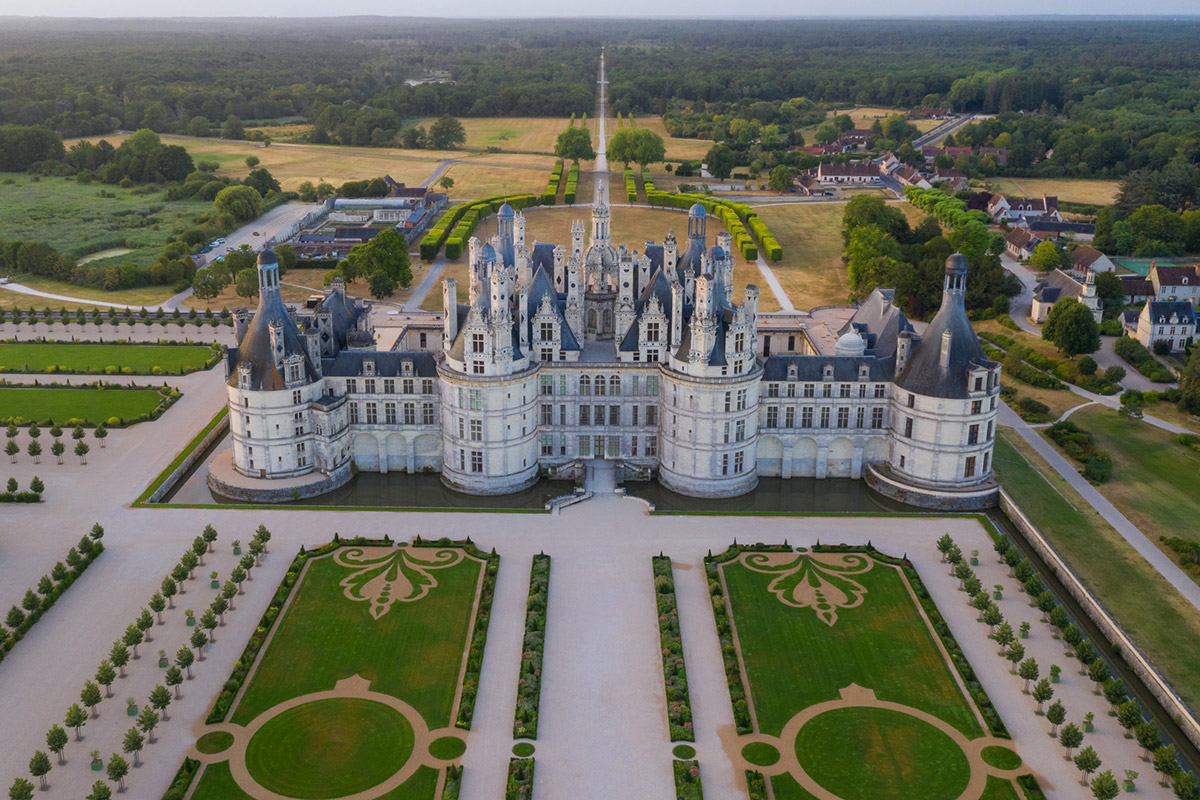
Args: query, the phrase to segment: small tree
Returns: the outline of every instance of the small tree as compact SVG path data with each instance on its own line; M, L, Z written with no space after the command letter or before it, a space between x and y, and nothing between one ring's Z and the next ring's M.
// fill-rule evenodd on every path
M17 461L17 456L21 450L19 446L14 440L9 440L5 447L5 453L11 457L11 463L15 464Z
M45 483L37 476L35 476L31 479L29 488L31 492L37 495L41 495L45 490Z
M1059 734L1059 742L1066 751L1065 760L1071 760L1072 752L1075 748L1079 747L1083 740L1083 732L1080 727L1073 723L1069 723L1064 726Z
M143 609L140 614L135 623L136 626L143 635L143 639L146 643L152 641L152 637L150 633L155 624L155 620L149 609Z
M1048 734L1053 738L1058 736L1058 726L1064 722L1066 713L1065 708L1060 700L1056 700L1047 710L1046 714L1047 720L1051 723L1052 727L1050 734Z
M1103 687L1103 693L1106 700L1111 706L1110 716L1116 716L1119 710L1119 706L1126 700L1127 694L1123 681L1119 678L1112 678L1104 682Z
M185 646L180 648L177 652L175 661L175 665L186 670L188 679L192 678L191 666L194 663L195 657L190 648Z
M1197 779L1196 774L1185 770L1179 770L1173 777L1173 787L1175 796L1181 800L1197 800L1200 796L1200 780Z
M8 794L10 800L32 800L35 788L33 784L24 778L16 778L11 785Z
M1118 707L1117 714L1117 719L1120 726L1126 731L1125 738L1132 738L1132 731L1143 722L1142 712L1136 701L1132 700L1127 700Z
M110 757L106 770L106 773L109 780L118 783L118 791L124 792L124 779L129 771L129 763L119 754L113 753Z
M107 428L103 425L99 425L94 432L95 439L98 440L102 449L106 448L106 439L108 435Z
M68 742L68 736L64 728L55 723L48 731L46 735L46 741L48 749L57 756L59 765L65 764L64 753L65 747Z
M110 661L106 659L100 663L95 676L96 682L105 688L105 697L111 697L111 686L117 677L117 672Z
M189 641L192 647L196 649L197 653L197 660L202 661L204 660L202 649L209 642L208 635L202 630L196 629L191 635Z
M200 536L196 536L193 541L191 550L196 556L198 565L204 565L204 556L208 551L209 546L206 540Z
M261 564L261 557L264 550L264 546L261 540L257 538L253 538L250 543L248 550L249 555L253 557L255 567L260 566Z
M144 636L139 627L135 624L130 624L127 628L122 638L122 642L132 649L132 658L136 660L139 658L137 650L138 645L143 641Z
M108 784L103 781L96 781L92 787L91 793L87 796L86 800L111 800L112 794Z
M1089 778L1092 773L1099 769L1101 765L1101 761L1093 747L1089 745L1081 750L1073 759L1076 766L1081 772L1081 785L1087 786L1089 783Z
M200 617L200 624L203 630L207 631L209 644L215 642L215 630L218 625L218 621L217 617L211 608L204 610Z
M177 585L178 593L181 594L186 593L184 586L189 577L189 571L185 564L181 562L173 568L170 576Z
M210 524L205 526L202 535L203 540L208 544L208 552L210 553L214 552L214 544L218 537L218 533L214 527Z
M87 464L86 457L91 448L83 441L78 441L74 449L74 453L80 458L80 464Z
M1000 654L1004 654L1005 650L1015 641L1013 630L1011 624L1006 621L999 626L990 636L1000 647Z
M92 681L86 681L84 687L81 691L80 696L81 701L89 710L93 719L99 715L95 712L95 707L99 705L102 700L99 685Z
M1108 680L1111 674L1107 664L1103 659L1095 658L1088 667L1088 674L1091 680L1097 685L1094 691L1095 695L1101 693L1101 685Z
M186 568L188 575L188 579L194 579L194 571L200 562L199 556L192 550L187 550L181 558L180 565Z
M231 580L236 584L237 590L237 594L242 594L242 584L247 576L246 571L240 564L232 570L230 576Z
M162 592L156 592L149 602L149 609L154 612L156 616L157 624L163 624L161 614L166 608L166 601Z
M1020 642L1013 642L1005 653L1005 658L1013 664L1013 668L1009 671L1016 675L1016 666L1024 659L1025 653L1025 648Z
M1151 761L1153 757L1153 753L1162 745L1161 736L1157 725L1151 720L1146 720L1135 727L1134 731L1135 737L1139 745L1144 751L1144 760Z
M941 556L941 561L945 563L947 554L954 543L949 534L948 533L943 535L936 541L936 547Z
M87 722L88 716L87 712L77 703L73 703L67 710L64 720L64 724L68 727L74 729L76 742L82 740L81 730Z
M1092 792L1094 800L1113 800L1120 792L1120 786L1110 770L1100 773L1092 780L1091 785Z
M150 693L149 698L151 705L161 713L164 722L169 720L166 710L171 703L172 699L171 692L161 684L157 684Z
M168 604L168 608L173 609L173 598L178 591L177 585L175 581L172 577L165 577L161 585L161 593L166 599Z
M72 432L72 438L77 441L84 439L85 433L84 428L80 425L76 425Z
M42 447L39 442L35 440L31 440L27 447L27 452L33 459L35 464L40 464L40 456L42 453Z
M1169 785L1170 780L1179 770L1178 758L1174 746L1169 744L1154 750L1152 761L1155 771L1160 774L1160 784L1165 787Z
M135 725L129 729L125 734L123 741L123 752L127 754L132 754L134 759L133 767L137 768L140 764L139 755L145 743L145 738Z
M46 777L52 768L52 764L47 753L41 750L37 750L29 763L29 768L31 775L39 780L40 790L49 789Z
M65 445L61 440L55 439L51 447L51 452L57 459L58 464L63 464L63 455L65 451Z
M180 687L184 679L183 674L178 666L172 665L166 671L164 678L165 684L174 689L174 695L176 699L181 698ZM190 654L190 650L186 651Z
M224 598L223 594L218 594L211 605L210 610L218 616L219 624L224 625L223 616L228 608L228 601Z
M1048 679L1042 677L1034 686L1032 690L1032 697L1037 703L1037 709L1036 713L1039 715L1043 714L1042 705L1052 699L1054 694L1054 690L1052 685Z
M238 592L237 585L230 580L227 580L224 584L221 590L221 595L226 601L228 605L228 610L234 610L233 599Z
M125 673L124 669L130 659L130 655L128 647L120 640L114 642L110 650L109 659L113 665L117 667L121 678L125 677Z
M1035 659L1029 658L1020 662L1018 669L1018 676L1024 680L1024 684L1023 693L1030 694L1029 685L1031 681L1036 681L1039 676L1039 668Z
M146 737L149 744L153 744L155 741L153 731L159 722L159 716L155 709L149 706L145 706L139 714L136 721L137 726Z

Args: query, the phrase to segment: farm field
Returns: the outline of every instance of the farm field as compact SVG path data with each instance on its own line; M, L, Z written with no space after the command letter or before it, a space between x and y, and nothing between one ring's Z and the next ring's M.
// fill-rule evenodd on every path
M521 167L498 167L478 164L462 163L453 163L444 174L455 180L449 194L456 201L466 199L480 198L504 194L513 195L529 193L539 194L545 190L553 163L553 159L547 159L544 169L533 169Z
M22 239L46 242L65 256L78 259L97 251L119 249L128 251L89 261L90 266L119 266L128 262L148 267L157 260L168 241L194 225L193 218L212 209L212 203L191 200L166 203L161 192L134 195L132 190L96 182L81 184L67 178L30 176L23 173L0 173L0 180L13 182L0 186L0 240ZM112 302L121 302L119 292L99 292ZM56 292L68 285L53 282ZM171 295L165 288L153 287L157 291L165 291L164 298ZM100 196L101 191L114 197Z
M846 303L850 293L846 268L842 261L841 221L845 205L838 203L794 203L788 204L752 206L777 238L783 250L783 259L772 266L773 271L796 308L802 310L824 305ZM923 217L923 212L906 203L896 204L914 223Z
M457 547L400 546L346 546L310 559L227 720L210 725L205 733L221 731L231 735L223 748L196 748L204 767L192 796L200 800L253 796L253 785L290 797L337 798L379 787L381 797L432 800L440 789L442 768L457 761L445 751L461 753L461 747L442 749L447 738L463 739L452 727L459 702L459 684L485 562Z
M1000 427L995 450L995 465L999 482L1012 497L1019 498L1020 507L1169 682L1185 703L1193 704L1200 699L1200 666L1191 655L1200 647L1200 622L1191 605L1114 529L1018 435L1009 428ZM1128 591L1131 584L1141 587L1139 591Z
M151 412L159 405L161 397L156 389L46 388L19 388L11 386L0 386L0 419L19 418L35 421L39 423L51 421L61 423L71 419L81 419L94 424L102 423L111 418L133 418Z
M537 152L549 154L553 153L557 137L568 126L569 118L548 117L491 117L477 118L459 117L467 137L463 146L466 150L483 150L489 147L496 147L506 151L518 151ZM432 118L425 118L416 123L428 130L436 120ZM588 126L593 132L594 145L595 120L589 116ZM575 126L581 125L577 118Z
M667 158L673 160L690 159L702 159L713 146L715 142L703 139L676 138L671 136L667 132L660 116L634 117L637 127L651 130L663 137ZM616 130L616 121L613 119L606 122L606 133L611 137ZM610 169L618 169L621 165L610 164Z
M1119 188L1119 182L1114 180L1013 178L995 178L990 181L995 184L997 191L1010 195L1033 197L1040 197L1044 194L1057 197L1063 201L1101 205L1107 205L1114 202Z
M756 722L750 742L771 736L785 764L797 764L819 787L850 800L884 797L952 800L963 794L974 768L958 742L988 735L981 715L963 689L910 590L908 580L899 568L863 553L744 553L719 564L717 571L723 580ZM778 797L809 797L787 766L773 781ZM810 602L809 587L817 587L819 602Z
M12 372L41 371L53 366L74 372L99 374L108 366L127 367L135 373L149 374L156 366L166 373L178 373L182 370L191 371L203 368L214 351L205 345L156 345L33 343L0 344L0 370Z

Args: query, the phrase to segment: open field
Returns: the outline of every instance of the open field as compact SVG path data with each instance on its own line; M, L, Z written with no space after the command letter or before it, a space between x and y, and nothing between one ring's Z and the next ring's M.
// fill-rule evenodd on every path
M1073 414L1070 420L1093 434L1095 448L1109 452L1113 460L1113 479L1096 487L1150 539L1161 546L1159 537L1180 536L1199 541L1200 499L1196 492L1196 477L1200 472L1200 454L1176 443L1174 435L1144 422L1124 420L1115 409L1092 406Z
M995 450L995 465L999 481L1020 507L1169 682L1186 704L1193 705L1200 699L1200 665L1192 655L1200 649L1200 619L1190 604L1116 531L1022 439L1008 428L1001 427Z
M17 274L13 276L14 281L35 290L77 298L81 300L92 300L109 303L117 303L134 307L159 305L172 297L174 293L170 286L157 286L151 285L111 291L67 283L32 275ZM0 296L0 300L14 299L7 307L14 305L23 309L31 305L39 309L48 306L56 310L63 306L65 302L14 292L2 292ZM72 304L65 303L69 309Z
M178 373L182 370L192 371L202 368L213 353L212 349L203 345L196 346L45 343L19 343L15 344L0 344L0 368L10 372L41 371L52 366L75 372L99 374L108 366L129 367L133 372L147 374L157 366L164 372Z
M244 727L268 714L260 733L233 746L244 746L246 770L261 786L294 797L339 797L375 787L413 759L428 763L430 743L427 732L448 727L453 722L460 676L483 563L457 548L345 547L311 561L227 721ZM201 800L225 799L233 782L228 768L217 762L203 771L193 796ZM432 799L439 776L424 767L386 797ZM275 706L336 688L350 694L318 697L277 711ZM401 713L385 703L387 695L403 701L412 711ZM340 689L348 679L367 681L370 688ZM415 710L420 720L407 718Z
M450 166L445 174L455 181L450 193L455 200L480 198L504 194L513 195L529 193L539 194L545 190L553 164L552 160L547 162L544 169L537 170L513 167L500 167L463 163L456 163Z
M1017 391L1018 399L1027 396L1049 407L1048 421L1053 421L1072 408L1087 403L1086 399L1068 390L1054 390L1035 387L1016 379L1002 375L1002 385L1009 386ZM1015 408L1016 399L1008 404Z
M710 140L700 139L676 138L669 135L664 126L660 116L635 117L635 122L638 127L654 131L663 137L667 158L672 160L689 159L703 159L707 153L716 143ZM615 118L606 123L606 131L610 137L617 130ZM610 164L610 168L617 168L622 166Z
M52 421L61 423L71 419L80 419L93 423L101 423L111 418L133 418L153 411L160 403L161 397L155 389L43 388L19 388L4 385L0 390L0 419L21 418L41 422Z
M795 203L755 207L760 217L769 227L783 248L783 259L772 267L781 284L796 308L806 310L817 306L846 303L850 293L846 268L842 261L841 221L845 205L838 203ZM922 212L907 203L897 203L898 207L915 223L924 216Z
M46 242L68 258L80 258L92 252L117 248L130 251L90 262L91 267L112 266L133 263L146 267L156 262L168 241L194 225L193 217L212 209L211 203L200 201L165 202L162 193L136 194L119 186L96 183L80 184L69 178L31 176L21 173L0 173L0 179L13 182L0 187L0 240L33 240ZM117 292L102 292L112 302L123 302ZM115 196L102 198L101 191Z
M1114 180L1010 178L994 178L990 180L996 187L997 191L1010 195L1034 197L1045 195L1056 196L1063 201L1101 205L1108 205L1115 201L1120 182Z
M521 117L502 117L470 118L464 117L459 119L467 136L463 147L469 150L483 150L489 147L497 147L503 150L553 153L557 137L568 125L569 118ZM428 117L416 123L428 130L436 120ZM589 117L589 129L594 121ZM580 125L578 118L574 125Z

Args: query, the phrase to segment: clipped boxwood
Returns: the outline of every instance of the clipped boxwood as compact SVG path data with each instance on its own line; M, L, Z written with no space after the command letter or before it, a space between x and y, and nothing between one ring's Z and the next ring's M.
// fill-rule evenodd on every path
M513 737L519 739L536 739L540 698L540 683L545 642L549 580L551 561L550 556L541 553L533 557L527 607L526 622L513 731Z
M672 569L670 557L659 556L652 559L652 564L660 632L660 639L670 736L672 741L695 741L686 668L684 658Z

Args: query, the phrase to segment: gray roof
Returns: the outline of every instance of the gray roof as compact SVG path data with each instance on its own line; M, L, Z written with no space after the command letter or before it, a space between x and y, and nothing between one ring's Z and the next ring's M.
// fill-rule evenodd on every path
M824 370L827 365L833 365L833 375L831 380L841 382L853 382L859 380L859 367L864 364L869 367L868 380L875 381L887 381L891 380L895 359L888 358L884 359L869 355L858 356L792 355L772 355L767 358L764 366L763 381L784 381L788 379L788 368L796 365L797 375L796 380L814 382L824 380Z
M1176 324L1193 324L1195 317L1195 312L1191 303L1186 301L1151 301L1147 303L1151 324L1171 324L1169 321L1172 315L1176 316L1177 320Z
M913 332L914 328L899 307L894 303L895 289L881 287L875 289L859 307L851 318L838 332L839 336L851 331L857 332L863 338L868 353L886 359L896 354L898 334L905 331Z
M229 371L228 382L230 386L239 386L238 369L248 366L250 370L249 388L260 392L286 389L285 375L275 366L276 360L295 355L302 355L306 382L317 380L316 370L309 358L306 344L295 321L285 307L278 292L272 291L261 294L259 305L237 347L229 351L228 358ZM270 249L264 249L258 256L259 267L278 264L275 255ZM271 323L278 323L281 333L278 353L272 353Z
M427 351L343 351L334 358L322 360L322 367L326 376L341 377L357 377L362 375L362 363L367 360L375 360L375 377L384 377L388 378L401 377L402 362L410 360L413 364L413 377L435 377L437 373L436 364L432 354Z
M896 378L896 386L922 396L961 399L969 397L969 369L974 366L994 367L998 364L987 359L966 313L963 293L947 289L943 294L941 307L927 328L902 372ZM967 261L961 254L955 253L946 260L946 278L965 279L967 271ZM947 366L943 368L941 362L943 334L950 333L950 351Z
M1054 269L1047 275L1046 279L1034 287L1034 297L1041 302L1053 303L1060 299L1067 297L1080 298L1083 294L1083 285L1068 274L1059 269Z

